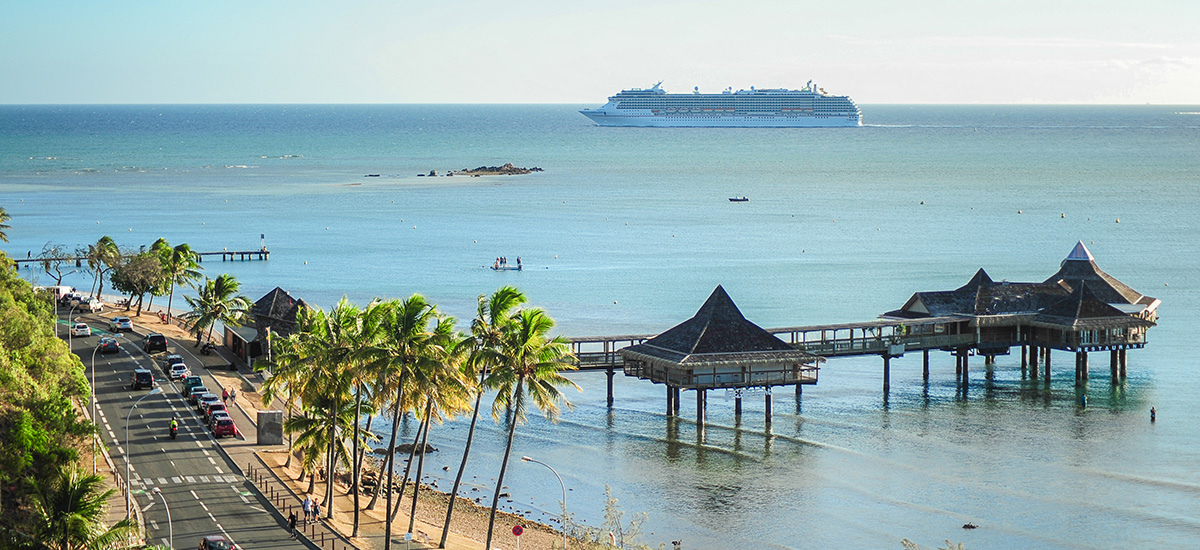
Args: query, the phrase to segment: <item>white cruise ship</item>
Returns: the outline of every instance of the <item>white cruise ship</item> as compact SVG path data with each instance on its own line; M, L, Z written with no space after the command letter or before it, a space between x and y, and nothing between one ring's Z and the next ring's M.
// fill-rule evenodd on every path
M601 126L664 127L838 127L861 126L861 111L850 97L829 95L810 81L803 90L774 89L726 90L718 94L703 94L698 91L684 94L669 94L661 88L661 82L648 89L628 89L608 98L608 102L600 108L580 110L582 114Z

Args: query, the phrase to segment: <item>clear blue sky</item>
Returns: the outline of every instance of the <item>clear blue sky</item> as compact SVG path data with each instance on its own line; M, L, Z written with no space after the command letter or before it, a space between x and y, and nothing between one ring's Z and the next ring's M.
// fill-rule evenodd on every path
M842 0L739 1L571 0L494 1L426 0L317 2L303 1L147 1L83 2L0 0L0 103L599 103L621 88L649 86L661 79L669 91L759 87L802 87L810 78L831 93L848 94L861 103L1200 103L1200 0Z

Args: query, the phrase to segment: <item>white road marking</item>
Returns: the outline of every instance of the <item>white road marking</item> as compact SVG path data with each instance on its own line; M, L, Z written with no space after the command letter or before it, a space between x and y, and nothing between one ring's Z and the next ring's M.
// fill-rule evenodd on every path
M153 530L158 530L158 527L156 522L152 520L149 521L149 522Z
M154 506L154 502L153 499L150 503L141 509L144 512Z
M198 441L195 441L198 447L203 448L203 443L197 440Z
M206 505L201 501L200 504L205 511L207 512L209 511Z
M167 547L171 546L170 545L167 539L164 538L159 540L163 541L162 542L162 546Z
M194 477L190 476L185 476L184 478L187 482L187 483L191 484L195 483L195 481Z
M158 480L160 485L165 485L168 483L166 479L166 478L159 477Z
M243 501L243 502L248 504L250 502L247 497L243 495L241 498Z
M209 480L208 476L199 476L199 479L201 483L205 483L209 482Z
M207 450L202 450L203 455L205 456L209 456L209 451Z
M124 455L125 454L125 450L124 452L123 447L118 444L117 446L118 454ZM117 442L114 438L114 443L118 443Z
M172 483L178 484L182 482L182 479L179 477L172 477L171 479Z
M194 491L195 490L190 490L191 495L197 500L200 500Z
M211 464L215 465L216 464L215 460L211 457L209 457L208 460L209 460Z
M219 474L224 474L223 470L218 466L216 469Z
M216 520L215 517L210 512L208 513L209 517L214 521L215 524Z
M260 507L254 506L249 506L249 508L260 511L261 512L266 513L268 512L264 509Z

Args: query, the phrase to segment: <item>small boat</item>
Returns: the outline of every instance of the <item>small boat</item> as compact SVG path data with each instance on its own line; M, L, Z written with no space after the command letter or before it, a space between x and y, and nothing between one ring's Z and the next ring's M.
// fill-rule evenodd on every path
M501 271L521 271L523 270L522 266L506 266L508 265L496 266L494 265L490 267L492 270Z
M745 196L738 196L736 197L730 197L728 200L731 202L747 202L750 200Z

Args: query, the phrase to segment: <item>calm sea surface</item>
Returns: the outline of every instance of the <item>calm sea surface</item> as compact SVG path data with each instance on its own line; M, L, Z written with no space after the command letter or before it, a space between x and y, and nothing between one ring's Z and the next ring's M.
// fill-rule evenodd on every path
M740 422L723 392L709 393L709 429L697 436L692 395L685 392L681 421L667 423L663 387L619 376L614 409L606 409L603 373L572 375L583 389L557 425L536 417L519 431L514 452L550 463L565 477L568 510L590 525L601 522L605 483L628 512L648 512L647 542L682 539L686 548L898 548L903 537L931 546L949 538L975 548L1176 548L1200 546L1200 393L1194 315L1200 307L1200 107L864 106L867 127L852 129L628 129L595 127L571 106L8 106L0 107L0 204L12 217L6 252L21 258L51 242L80 247L106 234L127 246L147 245L159 237L201 250L257 249L265 233L270 262L205 262L206 274L234 273L252 299L277 286L325 308L344 295L357 302L422 293L467 324L477 296L514 283L559 321L558 333L570 336L659 332L691 316L716 285L722 283L749 319L765 327L867 320L901 305L914 291L956 289L982 266L996 280L1041 281L1053 273L1078 239L1088 245L1102 268L1136 289L1164 301L1146 349L1130 351L1128 381L1112 387L1104 353L1094 357L1087 409L1079 408L1067 354L1057 354L1052 385L1021 381L1019 355L999 357L990 381L976 359L967 399L955 398L952 357L935 352L929 386L922 384L919 353L893 360L891 395L883 401L879 358L831 359L800 401L777 391L773 427L765 431L761 398L750 398ZM506 480L515 508L541 521L559 512L557 480L541 466L515 461ZM503 427L487 420L469 466L467 495L487 500L503 446ZM428 472L448 491L466 433L466 420L433 427ZM415 174L510 162L546 171L521 177L431 178ZM525 272L496 273L485 267L500 255L524 260Z

